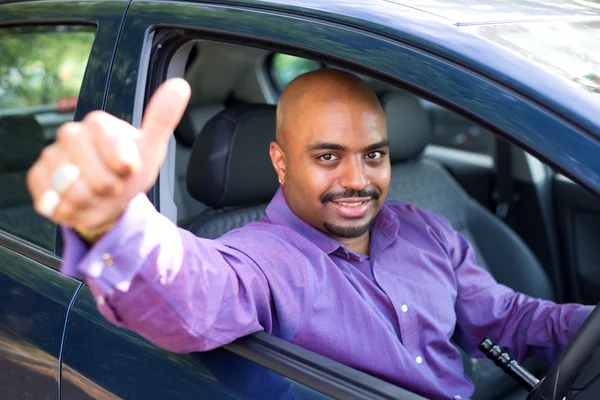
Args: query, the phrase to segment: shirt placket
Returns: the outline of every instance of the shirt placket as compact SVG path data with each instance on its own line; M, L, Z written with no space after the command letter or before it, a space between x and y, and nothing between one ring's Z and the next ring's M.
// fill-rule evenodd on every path
M401 287L394 287L399 281L397 276L392 276L391 272L383 268L378 268L377 260L373 260L373 275L376 283L384 292L390 300L399 324L400 340L405 349L417 365L422 365L425 361L421 349L420 339L418 329L418 322L416 310L416 305L411 300L411 292L410 288Z

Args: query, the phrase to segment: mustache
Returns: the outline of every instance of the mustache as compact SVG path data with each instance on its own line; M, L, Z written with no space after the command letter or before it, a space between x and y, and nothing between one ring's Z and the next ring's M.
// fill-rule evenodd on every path
M321 198L321 203L323 204L327 202L336 200L341 199L346 199L355 197L358 198L372 198L376 200L380 198L381 194L379 190L374 188L370 189L355 190L349 189L342 192L331 192L324 194Z

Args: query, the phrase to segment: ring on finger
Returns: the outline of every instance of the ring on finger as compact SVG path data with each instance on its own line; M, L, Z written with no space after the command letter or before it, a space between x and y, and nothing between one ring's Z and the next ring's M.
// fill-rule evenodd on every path
M39 199L37 205L37 209L40 214L48 218L52 218L53 215L61 200L59 194L55 190L49 189L44 192Z
M54 172L51 177L51 183L54 191L60 195L64 194L76 181L80 178L81 174L79 167L74 164L67 162L58 167Z

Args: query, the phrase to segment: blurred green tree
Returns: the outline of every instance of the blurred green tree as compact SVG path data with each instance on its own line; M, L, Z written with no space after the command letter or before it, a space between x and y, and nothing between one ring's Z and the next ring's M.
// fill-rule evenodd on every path
M0 109L24 108L45 105L54 105L59 98L69 96L77 96L79 91L94 38L95 27L56 25L58 26L18 27L0 29Z

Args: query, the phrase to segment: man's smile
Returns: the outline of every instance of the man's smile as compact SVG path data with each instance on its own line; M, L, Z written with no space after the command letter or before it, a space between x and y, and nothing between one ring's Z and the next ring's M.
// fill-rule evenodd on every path
M334 207L339 215L346 218L358 218L362 217L366 214L371 198L350 198L348 199L339 199L331 201L331 203Z

